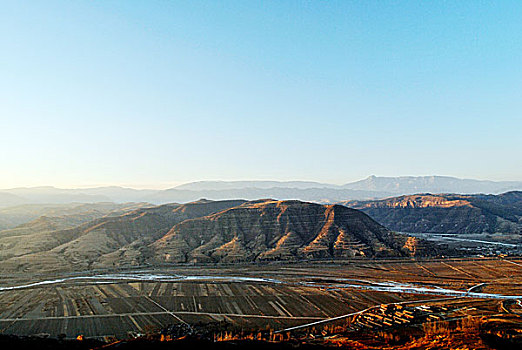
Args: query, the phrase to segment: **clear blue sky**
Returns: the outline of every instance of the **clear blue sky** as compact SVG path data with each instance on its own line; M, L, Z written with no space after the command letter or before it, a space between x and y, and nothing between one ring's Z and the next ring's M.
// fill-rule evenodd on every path
M110 184L158 187L195 180L214 179L296 179L343 183L372 175L448 175L473 178L522 180L522 1L122 1L3 1L0 6L0 187L51 185L66 187Z

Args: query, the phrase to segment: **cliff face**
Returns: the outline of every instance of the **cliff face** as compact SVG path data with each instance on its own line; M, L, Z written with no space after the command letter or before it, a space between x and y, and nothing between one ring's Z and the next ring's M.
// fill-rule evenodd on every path
M220 262L278 260L294 260L310 258L337 258L359 256L402 256L420 253L422 249L417 249L419 243L412 238L394 234L361 212L338 205L324 205L295 201L264 201L249 203L209 216L185 221L176 225L163 237L151 245L156 262Z
M465 195L445 194L435 195L427 194L395 197L376 201L352 201L342 202L346 206L363 211L383 225L395 231L405 232L448 233L502 233L519 234L522 230L522 192L515 191L499 195Z

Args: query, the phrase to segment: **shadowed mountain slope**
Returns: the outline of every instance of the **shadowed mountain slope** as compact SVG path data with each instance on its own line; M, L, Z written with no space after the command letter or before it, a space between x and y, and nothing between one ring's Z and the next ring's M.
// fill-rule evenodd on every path
M405 232L426 233L511 233L518 234L522 232L522 192L514 191L498 195L492 195L424 194L396 197L372 201L351 201L341 202L346 206L364 211L378 222L395 231Z

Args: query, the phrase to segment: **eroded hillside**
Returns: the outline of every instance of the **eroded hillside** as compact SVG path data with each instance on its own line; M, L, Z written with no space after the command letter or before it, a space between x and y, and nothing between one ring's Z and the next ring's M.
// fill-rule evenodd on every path
M69 228L52 230L50 224L42 225L47 219L41 218L29 224L4 232L4 236L0 235L0 263L5 271L79 270L120 266L150 265L168 263L215 263L278 260L295 260L317 258L334 258L426 255L425 243L418 239L394 233L377 223L364 213L338 205L323 205L305 202L264 200L247 202L241 200L221 201L210 201L202 200L182 205L174 204L134 209L121 215L98 218L84 222Z
M362 210L383 225L393 230L402 232L451 233L501 233L520 234L522 230L522 192L514 191L498 195L493 195L423 194L407 196L394 197L386 199L373 201L347 201L342 203L349 207Z
M413 242L406 237L394 234L361 212L338 205L324 205L295 201L263 201L250 203L209 216L183 222L173 227L167 234L152 245L156 261L175 262L225 262L267 260L294 260L310 258L342 258L358 256L401 256L413 254L419 242Z

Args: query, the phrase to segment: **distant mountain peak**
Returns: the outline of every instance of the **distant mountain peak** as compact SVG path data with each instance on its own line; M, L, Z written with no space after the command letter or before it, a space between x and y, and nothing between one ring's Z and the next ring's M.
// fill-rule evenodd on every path
M402 195L431 192L432 193L463 193L467 194L474 193L492 193L496 194L512 190L522 190L522 181L500 181L498 182L486 180L463 179L453 177L436 175L420 176L378 177L380 176L371 175L365 179L343 185L343 188L355 190L361 190L391 193L397 195Z

